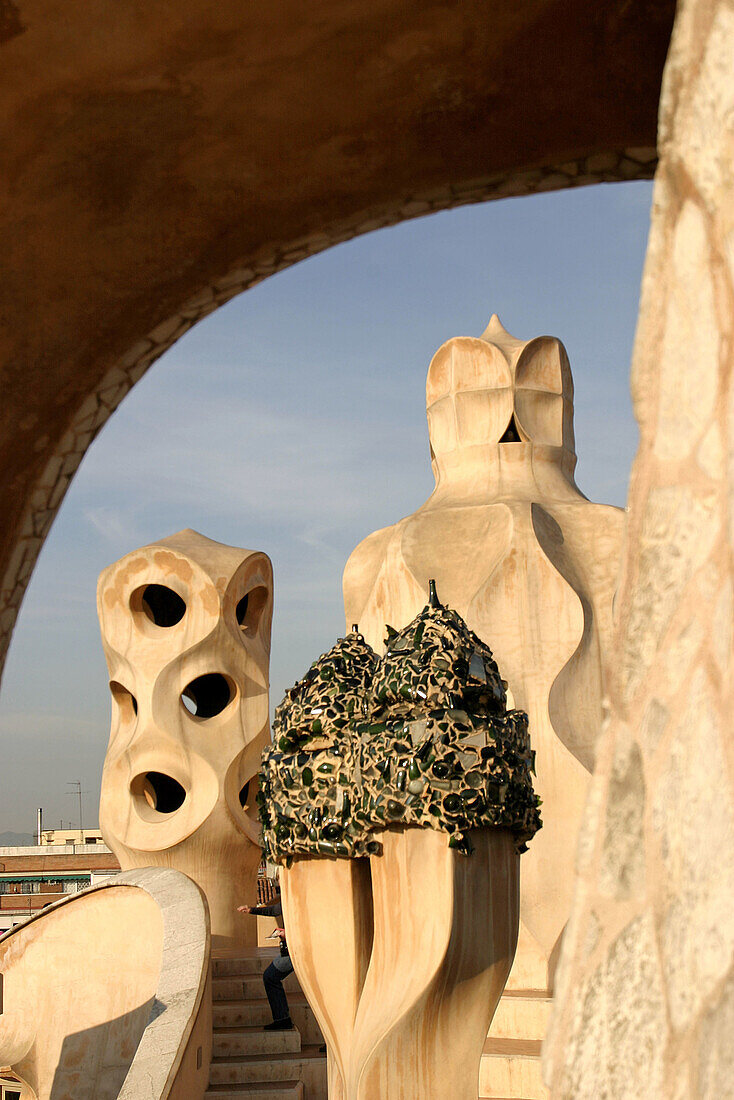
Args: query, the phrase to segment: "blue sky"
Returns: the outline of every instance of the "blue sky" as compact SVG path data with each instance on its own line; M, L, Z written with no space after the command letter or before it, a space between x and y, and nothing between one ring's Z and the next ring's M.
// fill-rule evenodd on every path
M518 338L550 333L564 340L574 373L579 487L593 500L623 505L637 436L629 398L629 367L651 202L651 184L630 182L461 208L370 234L304 261L234 300L198 325L151 368L103 429L80 467L44 548L19 618L0 693L3 768L0 777L0 830L33 831L36 807L42 805L48 826L78 820L78 809L66 781L83 780L85 825L96 824L101 771L109 728L107 676L96 623L95 580L104 567L134 548L188 526L222 542L267 551L275 567L275 606L271 669L271 704L342 631L341 574L350 551L365 535L412 512L432 491L425 413L425 374L432 354L447 338L481 333L493 311Z

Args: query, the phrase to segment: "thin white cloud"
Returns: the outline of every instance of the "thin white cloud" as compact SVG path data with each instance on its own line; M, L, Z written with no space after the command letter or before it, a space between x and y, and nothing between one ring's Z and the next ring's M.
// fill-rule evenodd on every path
M134 530L133 519L130 509L124 511L102 506L94 508L84 508L82 513L84 518L94 531L106 541L115 543L122 538L134 538Z

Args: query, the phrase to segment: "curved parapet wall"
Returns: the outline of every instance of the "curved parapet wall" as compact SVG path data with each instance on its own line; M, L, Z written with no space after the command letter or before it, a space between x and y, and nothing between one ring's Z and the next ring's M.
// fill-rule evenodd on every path
M0 938L0 970L3 996L0 1006L0 1066L7 1067L25 1083L24 1096L47 1100L52 1096L72 1096L77 1100L197 1100L206 1091L211 1050L211 998L209 986L210 933L207 904L197 885L179 872L149 868L123 874L110 881L61 900Z

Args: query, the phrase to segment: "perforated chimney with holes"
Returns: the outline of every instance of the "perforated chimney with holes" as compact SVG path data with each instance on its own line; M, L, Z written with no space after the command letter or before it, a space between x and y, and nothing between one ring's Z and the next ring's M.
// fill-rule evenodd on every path
M103 774L100 814L102 833L124 868L158 865L179 869L197 882L206 894L211 914L213 942L222 946L256 942L255 920L237 914L237 905L255 901L257 868L260 858L255 802L260 754L269 737L268 710L269 655L273 594L272 567L266 554L222 545L193 531L185 531L129 554L103 572L98 583L98 611L109 674L112 712L110 738Z

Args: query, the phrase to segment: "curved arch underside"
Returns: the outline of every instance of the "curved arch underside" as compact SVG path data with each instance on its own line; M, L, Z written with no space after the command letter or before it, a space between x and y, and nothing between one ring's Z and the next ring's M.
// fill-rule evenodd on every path
M650 177L654 171L658 92L675 9L672 0L630 5L626 0L461 0L320 0L312 5L283 0L253 5L234 0L180 0L176 5L152 5L142 0L6 0L0 12L0 176L3 277L0 283L2 402L0 409L0 509L5 520L0 548L0 659L4 655L23 593L44 538L82 456L99 428L150 363L202 316L270 273L361 232L457 204L595 182Z

